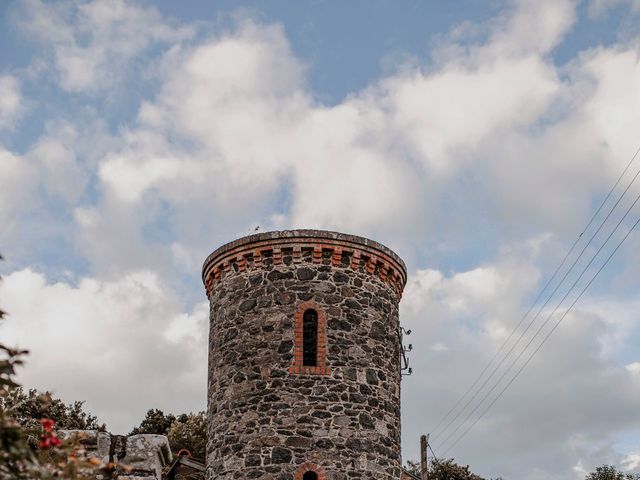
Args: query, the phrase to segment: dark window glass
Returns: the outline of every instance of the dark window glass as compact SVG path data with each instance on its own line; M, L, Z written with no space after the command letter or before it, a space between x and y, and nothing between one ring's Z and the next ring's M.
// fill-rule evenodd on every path
M317 311L310 309L304 312L303 319L303 366L317 366L317 345L318 323ZM316 477L308 477L312 479Z
M310 471L303 474L303 480L317 480L318 478L317 474L314 472Z

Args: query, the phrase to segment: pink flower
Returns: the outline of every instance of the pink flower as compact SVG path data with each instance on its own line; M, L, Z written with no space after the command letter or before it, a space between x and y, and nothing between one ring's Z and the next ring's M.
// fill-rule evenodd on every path
M52 430L55 424L55 421L51 419L46 418L42 418L41 417L40 422L44 431L47 432L52 432Z
M39 420L43 429L43 433L41 436L41 440L39 446L42 449L47 449L59 446L61 445L61 441L53 432L53 428L56 422L47 418L43 418Z
M42 449L47 449L60 446L61 445L61 441L58 437L53 434L45 434L41 436L41 440L39 446Z

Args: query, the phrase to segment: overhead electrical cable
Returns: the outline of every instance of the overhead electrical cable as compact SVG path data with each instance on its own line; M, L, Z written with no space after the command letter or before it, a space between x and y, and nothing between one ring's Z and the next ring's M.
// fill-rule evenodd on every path
M451 408L439 422L431 433L435 436L438 432L440 427L449 416L473 389L493 363L503 349L505 347L522 324L533 308L542 296L559 271L575 248L580 238L579 236L575 241L572 246L556 269L552 276L549 278L544 287L516 326L511 332L507 339L502 343L491 359L466 391ZM460 414L460 413L452 420L453 423ZM443 430L445 432L448 428L448 424ZM467 404L462 408L461 413L465 409Z
M631 186L636 180L640 174L640 169L621 196L611 209L598 228L585 245L580 253L573 262L551 294L537 312L503 358L494 368L491 373L483 382L454 418L450 421L442 432L446 432L462 414L471 403L480 393L497 372L511 354L520 343L526 334L533 325L544 309L555 295L573 269L577 264L586 250L591 244L614 211ZM461 423L457 428L447 435L447 437L441 442L446 443L462 425ZM598 254L611 237L613 231L598 251ZM513 361L515 362L521 357L522 353ZM568 295L575 285L569 288ZM589 266L595 258L594 256L589 263ZM508 371L513 367L513 363L508 369ZM621 225L619 223L614 231ZM482 403L486 395L480 402ZM629 209L625 216L629 213ZM477 406L473 411L477 410ZM494 389L495 386L489 391Z
M451 450L483 417L511 385L526 367L542 347L564 319L595 280L600 273L606 266L621 246L640 223L640 218L633 224L633 225L607 258L600 268L599 268L572 303L552 328L546 335L538 346L529 356L525 362L511 379L481 414L449 447L445 453Z
M591 244L602 228L606 223L630 188L640 175L640 169L638 171L622 194L611 208L596 230L575 259L556 286L551 294L537 312L520 335L517 340L502 359L472 396L465 404L462 410L448 424L443 433L447 431L460 416L493 377L518 345L554 296L577 264L586 250ZM588 265L590 265L620 225L619 222L607 239L592 258ZM444 445L462 426L467 421L468 417L451 432L447 436L442 442ZM477 410L489 393L494 390L497 384L494 384L481 400L479 404L473 409L470 415ZM516 358L507 369L507 373L522 355L530 343L524 349ZM566 293L565 298L575 286L575 283ZM539 329L531 339L530 342L538 335ZM638 200L637 198L630 208L633 207ZM630 209L626 213L623 219L628 215ZM499 383L504 375L496 382ZM579 278L585 273L583 271Z
M532 343L548 323L561 305L573 290L582 278L597 257L621 225L640 199L640 193L638 195L603 243L591 259L554 309L543 323L511 364L498 380L493 385L476 406L467 416L463 422L443 441L443 445L467 422L484 402L516 364ZM640 175L639 171L633 181Z
M551 294L518 338L516 342L509 350L496 367L492 371L458 413L447 424L441 432L441 436L451 427L497 372L521 341L545 307L557 292L573 269L579 261L586 250L593 241L637 179L640 174L640 169L635 175L608 213L584 247L560 280ZM585 228L576 240L554 274L544 287L543 292L548 286L578 242L591 225L596 217L615 189L637 156L640 151L640 147L625 168L614 185L598 208ZM507 339L500 348L498 352L507 344L509 340L521 325L528 314L533 308L542 295L540 294ZM452 433L447 436L443 442L445 442L454 434ZM473 383L477 384L482 375ZM493 359L483 371L487 370ZM466 392L471 391L472 387Z
M432 435L437 435L439 428L474 388L504 348L509 342L538 302L572 253L584 234L590 227L605 205L640 152L640 148L638 148L619 176L582 231L575 240L551 276L547 281L533 302L517 324L512 330L507 338L501 345L480 373L476 377L471 385L437 424L432 431ZM470 402L467 402L453 420L444 428L443 432L447 430L451 424L455 421ZM481 390L487 381L478 389ZM622 197L622 195L614 207L618 204ZM520 338L516 343L516 346L519 342Z
M437 461L438 461L438 458L430 444L428 444L428 447L432 454L434 459Z

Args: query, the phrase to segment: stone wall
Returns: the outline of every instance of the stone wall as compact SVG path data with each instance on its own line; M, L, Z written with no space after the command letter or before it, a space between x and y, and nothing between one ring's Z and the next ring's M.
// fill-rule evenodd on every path
M55 433L62 439L77 438L84 446L89 457L97 458L104 464L111 462L118 464L117 477L122 480L161 480L163 469L171 463L172 456L167 437L163 435L152 435L146 434L126 436L112 435L106 432L99 432L95 430L61 430Z
M289 231L262 234L246 237L218 249L205 262L203 277L211 304L208 407L209 435L207 454L207 480L258 479L299 480L306 471L314 471L319 479L344 480L375 478L379 480L398 480L400 476L400 365L398 304L406 278L405 266L394 253L378 243L358 237L322 231ZM318 352L319 366L303 367L300 361L301 312L310 306L317 310L325 332L319 324Z

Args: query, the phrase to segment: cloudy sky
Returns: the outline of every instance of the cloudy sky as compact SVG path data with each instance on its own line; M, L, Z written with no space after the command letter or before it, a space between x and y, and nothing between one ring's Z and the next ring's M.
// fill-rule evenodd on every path
M468 464L479 473L514 479L577 479L604 461L640 473L640 235L633 234L517 379L482 418L480 414L524 362L640 215L640 204L622 218L640 190L634 183L590 245L586 243L640 167L634 162L564 267L584 249L584 256L546 305L563 269L522 325L536 321L502 366L450 427L441 421L517 325L640 145L640 2L634 0L412 1L207 2L59 1L2 1L0 36L0 249L6 259L1 266L0 305L11 314L0 330L3 341L31 349L29 363L19 377L26 386L52 390L66 401L80 399L115 432L125 433L152 407L177 413L205 408L207 305L200 279L201 261L218 245L254 230L310 227L337 230L375 238L398 252L407 262L410 277L401 306L402 324L411 330L413 375L403 381L403 456L416 459L419 434L432 432L435 452ZM507 370L538 328L543 328L513 368ZM452 448L446 448L474 422L475 426ZM576 278L576 290L559 303ZM505 371L504 381L486 393ZM587 262L602 244L601 256Z

